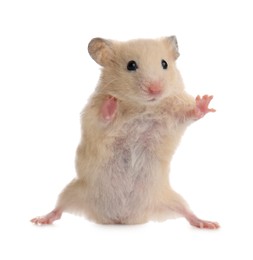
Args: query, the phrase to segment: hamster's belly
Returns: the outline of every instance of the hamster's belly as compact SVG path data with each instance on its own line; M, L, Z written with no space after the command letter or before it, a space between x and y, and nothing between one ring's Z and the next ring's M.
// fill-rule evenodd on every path
M124 125L112 144L113 148L112 156L106 161L100 170L99 177L96 181L95 188L96 192L94 197L95 201L97 213L105 219L105 221L116 223L129 223L131 218L137 218L142 215L150 209L156 177L156 174L159 169L159 163L154 152L160 140L158 135L160 126L154 121L141 121L137 120L134 122L130 122Z

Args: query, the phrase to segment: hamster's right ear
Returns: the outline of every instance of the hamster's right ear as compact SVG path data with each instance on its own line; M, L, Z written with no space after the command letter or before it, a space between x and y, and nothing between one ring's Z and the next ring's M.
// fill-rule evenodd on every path
M88 51L90 55L99 65L104 66L105 66L112 62L114 54L112 41L101 38L93 38L90 42L88 46Z

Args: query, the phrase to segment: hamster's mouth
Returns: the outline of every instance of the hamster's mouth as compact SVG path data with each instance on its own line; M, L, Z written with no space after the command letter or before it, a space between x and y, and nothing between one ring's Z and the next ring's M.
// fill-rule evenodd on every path
M148 103L153 103L158 101L162 99L163 95L161 92L159 95L150 95L150 94L145 96L147 97L145 98Z
M146 100L147 104L155 104L160 102L162 100L160 99L164 99L163 98L162 94L161 96L159 96L153 97L155 96L147 98Z
M163 88L162 88L160 83L154 83L152 84L146 85L143 87L141 87L142 90L144 95L147 102L154 102L161 99L160 98L163 96Z

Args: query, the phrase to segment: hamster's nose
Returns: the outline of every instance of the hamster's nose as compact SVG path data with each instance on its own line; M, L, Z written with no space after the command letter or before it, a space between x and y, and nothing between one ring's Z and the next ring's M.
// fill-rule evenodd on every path
M153 95L157 95L161 94L162 90L161 86L158 84L153 84L149 86L148 89L149 94Z

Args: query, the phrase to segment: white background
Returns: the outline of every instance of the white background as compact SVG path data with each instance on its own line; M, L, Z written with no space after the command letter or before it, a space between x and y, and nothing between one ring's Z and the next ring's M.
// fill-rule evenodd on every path
M21 1L1 0L0 5L0 214L0 259L46 259L189 259L253 259L252 182L252 139L253 39L252 35L253 15L252 1L186 1L139 1L135 0L121 1L63 1L48 0L40 1ZM99 75L99 67L88 55L87 46L90 39L96 36L120 40L145 37L154 38L173 34L177 35L181 55L178 62L188 92L195 96L199 94L214 94L212 106L218 110L189 127L172 162L171 181L175 189L184 196L198 216L220 222L222 228L217 231L198 230L190 227L184 219L171 220L161 223L150 223L139 226L101 226L72 215L65 214L61 220L49 227L37 227L28 222L31 217L49 212L53 207L59 192L75 176L74 163L75 150L80 138L79 114L96 85Z

